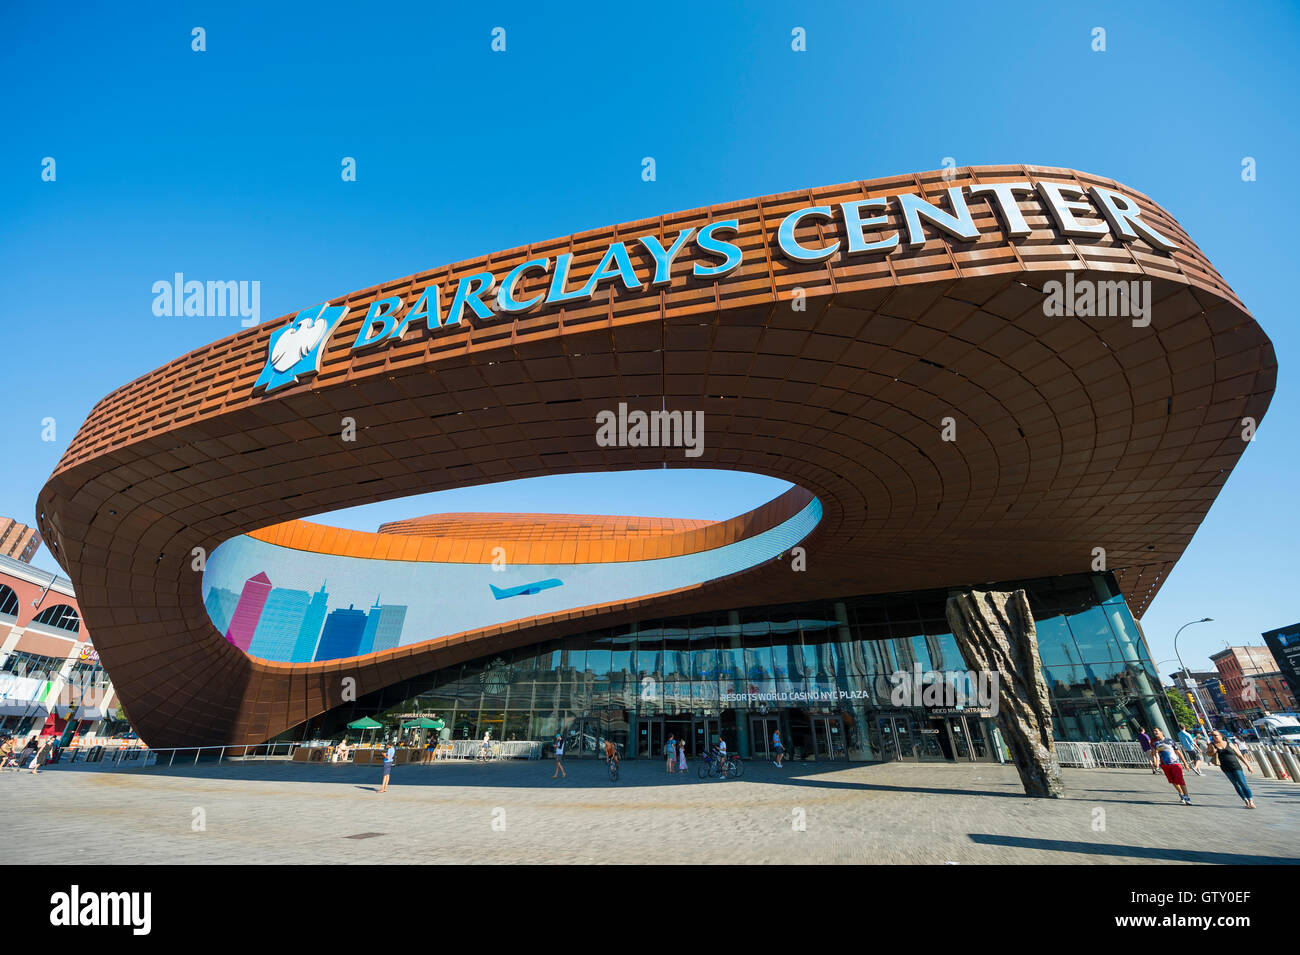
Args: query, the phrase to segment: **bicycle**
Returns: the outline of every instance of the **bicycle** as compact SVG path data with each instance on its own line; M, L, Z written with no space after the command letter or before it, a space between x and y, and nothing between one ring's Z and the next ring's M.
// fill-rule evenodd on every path
M720 761L714 753L707 754L697 770L699 778L713 777L730 778L739 778L743 773L743 767L739 760L733 757L729 757L724 761Z
M713 770L714 757L712 753L706 753L698 764L697 769L698 778L702 779L715 774Z
M609 757L606 757L610 781L615 782L619 780L621 760Z

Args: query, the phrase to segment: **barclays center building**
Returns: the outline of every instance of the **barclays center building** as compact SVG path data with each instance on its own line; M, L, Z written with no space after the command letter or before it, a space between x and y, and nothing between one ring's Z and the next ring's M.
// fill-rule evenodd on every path
M631 757L659 757L670 734L699 754L719 736L744 757L763 757L776 730L795 760L990 760L1003 749L985 696L937 691L972 684L945 613L949 596L973 589L1026 591L1058 740L1123 740L1172 720L1138 621L1197 530L1268 407L1278 370L1270 340L1170 213L1126 185L1069 169L997 165L905 175L717 204L492 253L340 296L215 342L116 390L96 405L38 498L36 526L75 585L84 617L133 725L153 747L340 738L363 716L392 733L414 716L434 714L453 738L551 741L559 734L576 756L611 738ZM540 475L694 467L760 473L789 483L776 499L727 520L511 513L423 515L356 532L312 520L334 509Z

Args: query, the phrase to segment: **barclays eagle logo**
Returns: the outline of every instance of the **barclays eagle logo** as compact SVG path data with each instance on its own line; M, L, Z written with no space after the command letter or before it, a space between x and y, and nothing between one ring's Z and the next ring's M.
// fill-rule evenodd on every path
M254 391L261 390L268 392L318 373L324 344L348 310L348 306L328 306L324 303L300 311L291 323L273 333L270 339L267 362L254 386Z

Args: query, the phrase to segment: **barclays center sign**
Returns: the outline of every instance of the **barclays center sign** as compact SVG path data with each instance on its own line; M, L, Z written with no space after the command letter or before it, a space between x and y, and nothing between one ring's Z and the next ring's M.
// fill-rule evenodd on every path
M1083 239L1111 236L1123 241L1143 240L1155 249L1169 254L1178 246L1143 219L1138 203L1124 193L1095 186L1085 189L1073 182L1023 181L949 187L941 205L912 192L800 208L783 217L773 239L781 255L794 266L819 264L837 254L848 257L886 257L901 250L917 250L927 243L927 229L957 241L973 241L981 236L970 207L972 201L987 203L996 216L996 226L1008 240L1028 237L1032 231L1019 205L1021 198L1036 199L1060 236ZM610 243L590 275L572 275L573 253L529 259L500 276L489 270L461 277L451 289L433 283L405 297L396 294L371 303L348 354L382 349L415 334L431 333L475 319L481 322L511 319L545 307L590 301L607 285L616 284L629 294L648 293L667 287L680 259L697 279L717 281L744 265L744 251L734 240L740 233L739 219L731 218L681 230L667 245L652 233ZM267 362L253 389L268 392L318 374L325 344L348 312L348 307L322 304L300 311L290 323L271 334ZM525 276L540 286L533 294L521 298ZM633 250L650 261L640 272L633 262ZM816 241L807 234L821 224Z

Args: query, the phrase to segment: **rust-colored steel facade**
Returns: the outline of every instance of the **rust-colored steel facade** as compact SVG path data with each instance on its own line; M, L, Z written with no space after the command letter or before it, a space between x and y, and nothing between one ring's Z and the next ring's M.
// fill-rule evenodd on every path
M111 393L95 407L38 498L37 527L72 580L103 659L140 734L153 745L260 742L338 704L345 675L366 691L502 649L652 616L1088 571L1102 547L1136 614L1141 614L1194 533L1245 447L1242 418L1263 419L1275 383L1276 361L1268 338L1174 219L1150 200L1109 180L1062 169L1009 165L927 173L806 190L667 215L492 254L333 299L351 309L329 339L318 377L268 394L253 393L276 323L266 323L199 349ZM639 525L638 540L671 540L674 554L706 549L776 523L817 495L824 518L806 541L807 571L778 562L669 594L535 618L348 660L292 665L250 659L218 633L205 614L193 554L243 532L296 533L269 525L345 507L448 488L556 473L666 467L743 469L789 480L798 488L749 515L711 526ZM370 302L486 270L499 274L532 258L572 252L574 275L589 274L610 242L653 232L667 245L681 228L736 217L745 264L720 279L704 280L678 268L669 287L632 294L611 283L586 302L426 331L378 351L350 351ZM933 231L924 246L884 256L838 253L816 265L794 264L777 250L776 227L794 209L912 191L940 204L950 187L1027 180L1118 189L1137 200L1145 220L1178 245L1172 253L1108 234L1084 238L1062 235L1036 196L1018 201L1032 234L1009 240L989 202L970 201L980 236L965 242ZM689 459L673 448L600 447L594 439L596 414L618 405L704 411L707 428L703 454ZM1044 284L1071 272L1078 278L1149 280L1155 307L1149 328L1122 318L1052 318L1044 312ZM619 559L617 535L584 532L592 559ZM808 219L800 233L811 246L830 240L833 223ZM434 521L405 531L407 541L439 546ZM537 543L539 521L522 520L512 540ZM506 518L485 533L453 532L482 541L511 530ZM520 296L545 289L546 275L521 282ZM342 418L356 420L357 441L340 441ZM956 441L943 441L944 418L955 419ZM651 271L649 257L632 255L639 272ZM889 228L904 226L891 206Z

